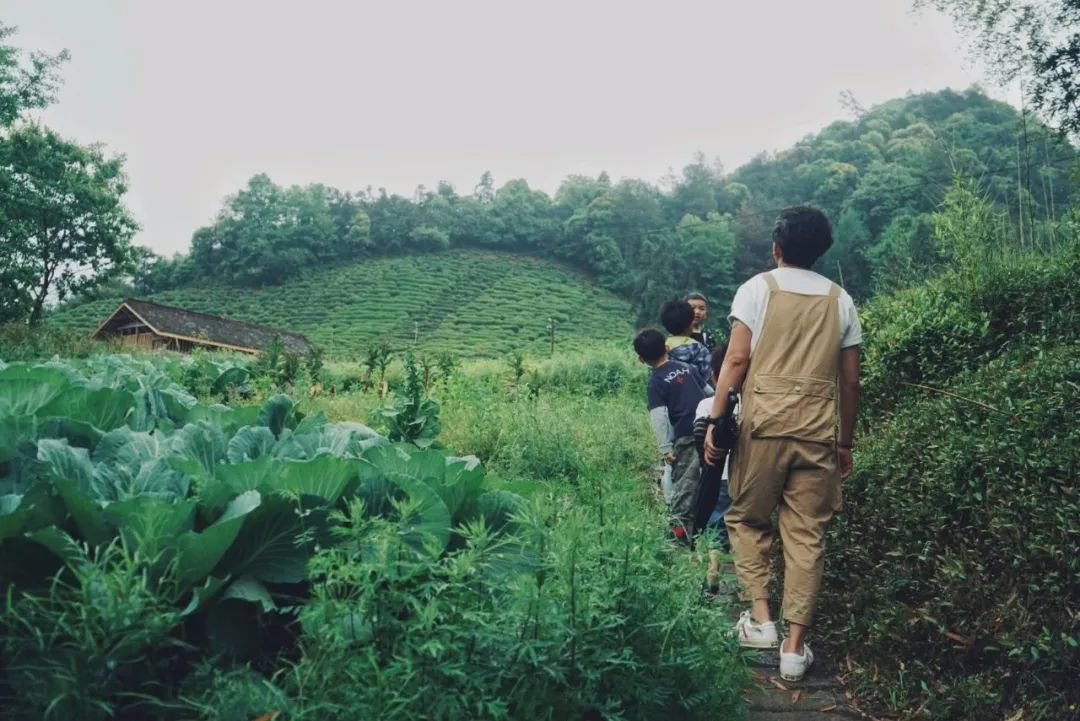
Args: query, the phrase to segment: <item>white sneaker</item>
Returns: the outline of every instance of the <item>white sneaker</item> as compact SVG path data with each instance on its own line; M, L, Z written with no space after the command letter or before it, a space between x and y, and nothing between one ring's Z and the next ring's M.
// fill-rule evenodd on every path
M795 682L801 681L812 664L814 659L812 652L809 646L804 643L804 649L802 654L783 651L783 646L781 646L779 669L779 673L781 678L786 681Z
M757 623L752 620L751 611L744 611L735 627L740 646L747 648L769 649L778 647L778 636L774 622Z

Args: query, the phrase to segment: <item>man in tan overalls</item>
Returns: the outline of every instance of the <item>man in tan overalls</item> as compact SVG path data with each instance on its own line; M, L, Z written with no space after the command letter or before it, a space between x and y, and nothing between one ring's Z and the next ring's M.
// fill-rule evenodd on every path
M744 600L753 604L735 627L743 647L774 648L779 641L769 606L770 553L773 511L777 512L785 566L783 612L791 632L780 648L780 675L787 680L800 681L814 659L803 638L812 621L823 572L824 535L827 524L841 505L841 479L851 473L852 437L858 403L861 329L852 299L839 286L809 269L833 242L827 218L818 210L804 205L782 210L773 230L773 254L779 268L751 279L738 290L731 308L732 333L711 413L715 420L726 411L727 387L742 391L739 438L732 452L730 471L731 508L725 516ZM723 462L725 451L713 446L711 430L706 448L709 462Z

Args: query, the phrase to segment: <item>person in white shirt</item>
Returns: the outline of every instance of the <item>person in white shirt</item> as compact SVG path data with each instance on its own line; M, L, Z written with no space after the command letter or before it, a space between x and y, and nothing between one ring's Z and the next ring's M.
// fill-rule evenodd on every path
M822 212L806 205L783 209L773 228L773 256L779 268L751 278L737 291L730 313L732 332L717 387L741 390L740 434L731 456L730 485L732 505L725 517L744 600L753 604L735 627L742 645L755 648L774 648L779 641L769 606L770 547L772 540L772 514L777 511L785 561L783 612L791 633L780 645L780 676L788 680L800 681L814 659L803 638L813 618L823 570L825 528L840 505L840 481L852 472L852 440L859 397L859 349L863 334L851 296L826 278L809 269L832 244L831 226ZM707 463L719 464L726 453L714 445L712 428L706 436ZM716 393L709 422L714 423L725 413L726 393Z
M721 596L720 575L722 555L731 551L724 517L731 504L728 488L729 469L726 458L722 467L705 465L703 457L701 467L701 478L696 505L695 528L699 530L699 541L707 548L708 564L704 595L706 599L713 600ZM713 402L712 396L700 400L695 413L694 430L695 440L703 438ZM716 383L726 352L727 345L721 342L715 346L710 355L710 382ZM703 442L698 450L704 455Z

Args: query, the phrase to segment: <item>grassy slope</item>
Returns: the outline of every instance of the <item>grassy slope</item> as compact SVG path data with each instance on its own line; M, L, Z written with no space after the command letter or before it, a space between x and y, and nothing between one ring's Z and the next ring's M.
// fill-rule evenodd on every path
M159 302L301 332L334 357L352 359L370 345L384 339L398 349L412 344L417 321L422 351L448 351L460 356L496 357L515 350L535 355L547 352L549 317L557 320L556 341L560 350L581 347L594 340L627 342L631 329L629 304L591 284L587 278L555 263L506 253L455 251L443 254L381 259L329 269L313 270L283 285L258 289L215 287L179 289L150 296ZM88 332L108 314L120 299L110 298L63 310L51 316L50 322Z

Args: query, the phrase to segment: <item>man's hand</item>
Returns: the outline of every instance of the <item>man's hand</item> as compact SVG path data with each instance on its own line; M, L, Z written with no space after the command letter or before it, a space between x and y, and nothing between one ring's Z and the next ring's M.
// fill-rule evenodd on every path
M677 460L677 456L672 452L665 454L664 459L665 463L670 466L674 466Z
M713 441L713 434L715 429L715 425L709 425L705 437L705 451L704 455L705 464L711 467L723 463L727 450L716 446Z
M845 479L849 477L853 470L852 448L841 448L837 447L837 456L841 479Z

